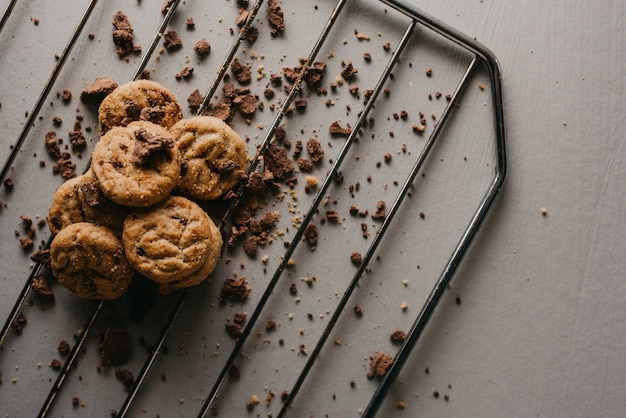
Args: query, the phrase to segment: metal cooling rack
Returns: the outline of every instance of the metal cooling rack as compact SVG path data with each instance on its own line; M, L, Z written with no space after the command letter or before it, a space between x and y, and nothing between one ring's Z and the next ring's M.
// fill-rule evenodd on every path
M228 249L210 284L171 295L159 301L159 312L150 314L151 329L145 355L133 355L135 383L127 393L107 386L93 394L79 412L100 399L120 416L135 416L155 404L149 388L163 383L165 374L154 370L187 361L184 357L174 361L168 342L183 339L194 312L208 310L210 318L199 321L212 329L195 344L204 345L203 367L193 367L186 378L201 391L192 403L181 398L171 414L207 416L220 410L220 416L240 416L249 408L268 416L320 416L336 407L320 404L316 394L326 391L318 385L332 365L329 346L342 346L338 337L351 335L346 327L357 321L349 308L356 300L365 303L363 292L373 293L368 281L391 274L412 275L405 266L379 267L407 225L430 219L431 209L416 212L414 200L449 196L439 190L438 170L450 170L441 157L439 169L433 152L456 156L454 149L483 146L475 173L461 171L460 184L452 187L464 203L464 210L451 210L451 218L440 218L441 225L454 223L457 232L444 239L443 248L434 251L450 255L439 264L440 272L422 286L420 311L404 313L401 321L408 329L404 343L394 348L392 364L380 379L369 379L370 385L351 401L362 416L376 416L449 287L452 279L486 217L505 178L506 161L500 68L493 54L477 42L403 1L340 1L315 5L298 17L308 24L302 36L284 36L298 56L277 55L276 67L302 64L298 77L268 111L258 112L252 120L235 119L232 125L246 137L251 158L249 172L257 169L279 126L285 127L289 138L316 136L324 143L328 162L313 173L321 178L312 191L303 189L302 180L290 190L292 201L280 195L264 204L281 212L282 228L263 260L250 260L238 249ZM109 322L118 323L128 307L119 302L77 301L57 287L53 305L31 296L30 285L35 276L47 273L42 266L20 261L26 279L10 278L23 287L7 315L0 337L4 397L0 411L10 417L28 409L11 394L20 392L21 378L10 381L9 362L16 362L15 370L29 367L19 360L20 341L37 334L49 343L36 354L54 356L50 345L75 331L71 352L50 376L39 361L30 386L39 388L37 415L71 416L78 409L67 401L76 387L92 388L114 379L99 369L94 376L93 330ZM86 31L94 30L103 43L110 42L108 14L93 0L83 5L84 9L44 83L16 134L3 140L1 182L9 178L17 184L15 191L4 190L4 225L11 225L29 200L19 192L21 168L45 127L39 127L50 113L46 105L55 101L52 92L72 82L77 59L86 51ZM281 39L261 39L249 46L245 37L253 25L267 32L263 0L250 5L248 17L240 28L198 5L194 10L195 19L223 24L221 30L196 28L192 36L220 39L222 59L212 50L209 64L197 63L196 83L207 86L199 113L211 108L233 59L257 49L265 52L255 87L267 85L261 67L270 66L272 51ZM332 304L324 309L310 334L290 361L284 353L268 361L261 346L272 345L271 351L281 350L269 337L263 337L263 324L277 308L297 309L285 297L286 284L321 268L321 274L342 276L334 288L313 284ZM153 35L141 55L121 64L118 74L131 71L133 80L149 68L182 100L191 86L170 80L157 70L175 65L171 56L158 48L163 35L171 26L184 33L184 22L194 3L174 1L162 15L156 2L140 2L138 16L150 10ZM369 201L387 200L385 217L373 224L368 215L354 220L347 216L335 227L323 217L325 209L358 201L373 180L358 164L367 160L374 175L389 179L376 191L367 191ZM325 75L324 85L337 81L333 91L315 94L302 83L305 71L317 61L340 62L345 54L360 70L358 84ZM264 274L253 283L254 299L245 304L220 307L215 298L221 281L240 262L240 276L263 270ZM357 245L363 254L359 266L335 266L329 260L356 236L351 231L369 223L367 239ZM0 22L0 45L8 45L12 20L23 21L30 10L23 1L9 1ZM241 309L248 313L240 338L229 342L226 334L215 336L224 319ZM33 306L41 305L41 312L70 310L75 322L50 326L47 312L33 325ZM317 223L321 236L329 235L316 251L308 250L303 242L305 227ZM245 192L240 188L219 223L225 234ZM260 389L255 373L266 365L284 374L267 378L277 389ZM349 134L339 139L329 137L325 127L336 119L350 126ZM240 393L253 393L266 390L266 407L241 400ZM30 319L20 335L12 327L26 310ZM289 312L280 331L287 334L298 328ZM303 113L293 111L294 101L305 97L310 103ZM40 213L44 213L54 187L41 194ZM430 85L423 90L402 92L400 79L413 88L415 84ZM283 3L287 27L299 15ZM397 133L400 108L412 115ZM374 59L367 63L357 60L364 49L372 50ZM458 132L479 139L458 145ZM369 24L381 31L366 34L355 27ZM382 345L378 336L366 350L372 354ZM393 43L384 43L384 31L397 35ZM362 179L347 186L337 180L344 177ZM381 153L392 145L401 152L387 153L381 165ZM476 130L475 115L483 115L482 130ZM467 183L466 176L480 178L479 187ZM431 77L440 73L447 74L433 87ZM206 355L210 341L219 355ZM236 11L233 2L224 2L224 10ZM130 325L132 331L141 336L142 325ZM242 375L235 383L232 372L236 366ZM305 306L304 296L296 296L295 305ZM429 181L434 172L434 192L428 192ZM345 44L354 43L357 47L340 53ZM427 118L423 134L415 126ZM421 106L431 110L415 118ZM97 382L90 386L87 368ZM360 90L347 91L346 85L360 86ZM443 237L436 233L425 236L435 239ZM203 296L212 298L207 309ZM431 57L427 63L411 60ZM293 46L294 37L303 43ZM131 10L134 6L116 5ZM48 246L50 237L40 245Z

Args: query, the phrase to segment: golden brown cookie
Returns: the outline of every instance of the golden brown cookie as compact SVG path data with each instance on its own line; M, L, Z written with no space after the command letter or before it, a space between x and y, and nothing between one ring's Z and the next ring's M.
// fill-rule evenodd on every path
M70 225L62 229L55 237L50 245L51 263L52 270L59 283L77 295L84 298L109 300L117 298L123 294L129 286L134 273L132 268L126 259L120 240L116 237L112 231L105 227L85 222L78 222Z
M154 205L165 199L175 186L179 178L180 170L180 155L172 137L166 129L153 123L140 121L131 123L128 127L116 127L107 132L96 144L93 151L91 168L103 193L109 198L118 204L131 207L144 207Z
M126 126L134 121L149 121L167 128L173 125L183 117L181 107L173 93L158 83L148 80L136 80L119 86L108 95L100 104L98 113L99 123L99 132L102 136L112 128L118 126Z
M180 179L177 188L181 193L193 199L204 200L212 200L220 197L235 186L241 178L241 172L246 170L247 157L244 143L238 134L224 122L217 118L209 116L199 116L179 121L170 130L175 139L181 155L182 166Z
M211 228L211 233L213 245L210 246L207 259L200 269L188 276L176 281L167 283L159 283L159 292L163 294L168 294L173 290L191 287L199 284L206 280L214 270L219 260L222 244L222 237L220 232L216 225L212 223Z
M48 224L51 231L54 235L68 225L79 222L92 222L104 226L121 233L124 220L127 210L109 199L103 194L90 170L84 174L67 181L56 190L48 214Z
M136 270L153 281L167 283L183 279L198 271L207 261L208 257L221 250L221 235L217 241L214 232L215 226L213 222L200 206L186 198L179 196L171 196L153 208L133 211L126 219L123 231L122 240L127 259Z

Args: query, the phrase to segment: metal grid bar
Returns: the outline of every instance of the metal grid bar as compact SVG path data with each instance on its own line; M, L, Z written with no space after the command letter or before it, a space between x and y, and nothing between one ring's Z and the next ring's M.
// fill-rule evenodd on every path
M504 180L506 169L506 159L500 73L497 61L491 52L476 42L403 1L380 0L413 19L411 23L360 116L358 121L324 181L293 240L284 254L283 261L279 266L222 370L199 414L205 417L224 382L227 373L244 344L303 234L340 166L390 72L398 56L408 41L416 24L421 24L470 51L475 55L445 111L405 182L381 228L377 233L365 256L364 260L345 293L300 375L279 415L284 416L287 412L349 298L428 154L478 61L485 63L489 71L495 113L497 164L496 175L431 294L411 329L406 340L400 349L365 411L364 416L371 417L375 415L389 389L417 341L450 281L456 269L483 221ZM281 121L289 105L299 91L305 73L314 59L346 1L340 0L337 4L295 83L281 107L249 168L249 172L255 169ZM78 36L95 5L96 0L92 0L74 32L27 122L3 169L1 179L4 179L34 120L38 114ZM186 292L182 292L158 338L158 342L145 363L131 392L124 402L119 417L125 415L164 343L185 298ZM85 329L73 348L39 415L45 416L86 338L90 329L103 306L101 301L89 320ZM207 93L197 114L202 113L208 105L255 16L264 0L258 0ZM133 78L138 78L149 60L178 4L177 0L170 7L140 64ZM23 305L32 279L41 266L36 266L29 277L28 281L0 335L0 346L4 340L12 323ZM220 223L220 228L224 227L240 200L243 191L240 187L237 196ZM12 1L2 18L1 31L16 1Z

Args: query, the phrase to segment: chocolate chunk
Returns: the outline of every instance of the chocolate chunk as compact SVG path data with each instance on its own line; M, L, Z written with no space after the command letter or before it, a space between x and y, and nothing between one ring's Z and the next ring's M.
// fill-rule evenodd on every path
M316 85L320 82L322 78L325 73L326 63L324 62L314 62L312 66L307 69L304 78L305 83L310 87L312 87Z
M251 69L246 65L242 64L238 59L234 59L231 63L231 70L236 79L242 84L246 84L250 82L252 77Z
M250 173L250 174L245 185L246 191L247 191L253 194L262 194L264 191L265 185L261 175L258 171L254 171Z
M333 121L329 127L329 133L333 135L335 135L348 136L351 132L350 124L346 126L348 127L342 127L339 123L338 121Z
M239 95L233 100L233 104L236 105L239 110L243 115L248 116L254 114L257 106L255 97L251 94L247 94L243 95Z
M187 79L191 77L193 73L194 69L194 68L190 66L187 66L183 68L180 73L176 75L176 78L180 78Z
M139 52L142 47L134 45L134 36L132 27L126 15L119 10L114 16L112 23L116 30L112 33L113 41L117 48L117 55L124 56L132 52Z
M99 335L98 343L98 347L101 352L100 357L102 366L111 364L116 365L122 364L129 360L132 353L132 345L130 336L126 330L122 329L107 329L103 334Z
M173 148L175 144L173 140L168 137L164 137L152 134L142 128L135 130L136 139L132 157L131 160L135 165L145 165L149 160L150 156L160 151Z
M246 300L248 296L250 289L245 278L226 278L223 285L220 295L220 297L222 300L234 302L242 302Z
M72 150L77 151L83 150L86 146L87 142L83 134L80 130L74 130L69 132L69 134L68 134Z
M85 200L90 207L98 207L102 206L105 202L106 198L99 186L96 182L87 182L79 185L79 187Z
M193 113L197 113L204 100L203 96L198 89L196 89L188 96L187 101L188 105L190 109Z
M275 178L280 180L285 179L288 174L292 172L294 168L294 164L289 158L285 148L275 144L270 144L265 153L264 164L265 162L265 168L271 172Z
M222 100L218 102L213 106L212 115L215 117L220 119L224 121L228 121L230 119L232 111L231 104L229 100Z
M159 124L165 114L164 110L160 107L146 107L141 109L139 119L143 121L147 121L151 122L155 124Z
M49 269L51 268L51 260L50 251L51 250L47 249L45 250L41 250L36 252L30 256L30 257L32 261L40 264Z
M90 84L83 89L80 96L81 100L86 101L91 101L95 102L99 104L104 98L116 88L117 88L119 84L107 77L101 76L103 77L97 77L95 81Z
M257 252L258 242L259 238L257 236L253 235L252 235L244 242L243 247L243 248L247 255L251 257L255 257Z

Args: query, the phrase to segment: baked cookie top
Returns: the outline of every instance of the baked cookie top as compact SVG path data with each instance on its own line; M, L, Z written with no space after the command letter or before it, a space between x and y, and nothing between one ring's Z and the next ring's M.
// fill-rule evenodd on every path
M116 127L107 132L96 144L93 151L91 168L103 193L109 198L118 204L131 207L144 207L154 205L165 199L174 188L179 178L180 172L180 157L179 152L169 132L164 128L149 122L140 121L132 123L126 127Z
M136 80L119 86L108 95L100 104L98 113L99 123L99 134L103 135L115 126L126 126L134 121L149 121L167 128L173 125L183 117L181 107L173 93L158 83L150 80Z
M235 186L240 180L242 171L245 172L247 160L245 144L238 134L224 122L217 118L209 116L198 116L181 120L170 129L180 151L182 164L181 175L177 188L184 195L196 200L212 200L220 197Z
M121 242L112 231L105 227L86 222L78 222L63 228L55 237L50 245L51 265L53 273L61 285L83 298L108 300L117 298L123 294L129 286L134 273L132 268L126 259Z
M159 283L159 292L163 294L168 294L173 290L191 287L199 284L208 279L210 275L215 269L219 260L223 241L220 230L215 224L211 223L211 228L212 244L209 248L209 254L204 264L195 272L177 281L165 283Z
M48 224L51 231L54 235L68 225L79 222L91 222L105 226L117 232L121 232L127 209L113 202L104 195L90 170L82 175L67 181L56 190L48 213Z
M218 240L214 233L215 225L203 209L195 203L181 196L169 196L165 201L151 208L134 211L126 218L122 236L122 242L127 259L136 270L153 281L164 283L180 280L199 270L207 261L208 257L218 255L222 244L220 235Z

